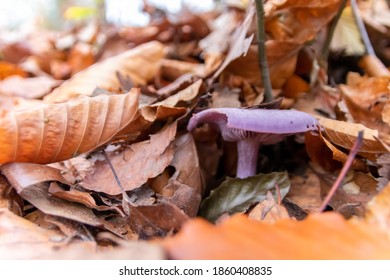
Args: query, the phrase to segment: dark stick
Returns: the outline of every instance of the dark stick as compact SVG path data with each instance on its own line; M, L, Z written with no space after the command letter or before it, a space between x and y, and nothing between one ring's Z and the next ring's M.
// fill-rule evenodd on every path
M271 102L273 99L272 91L272 87L270 79L269 69L267 59L265 43L266 39L265 28L265 15L264 8L262 0L255 0L256 5L257 19L257 32L258 54L258 60L259 66L261 70L263 84L264 90L264 102Z
M357 5L356 0L351 0L350 2L355 21L360 33L361 38L365 47L367 55L376 56L375 53L374 49L369 38L368 34L363 21L360 15L360 13Z
M347 1L348 0L343 0L340 6L336 15L330 24L326 39L321 51L321 54L323 62L327 64L326 62L328 58L329 54L330 45L338 22L346 5Z

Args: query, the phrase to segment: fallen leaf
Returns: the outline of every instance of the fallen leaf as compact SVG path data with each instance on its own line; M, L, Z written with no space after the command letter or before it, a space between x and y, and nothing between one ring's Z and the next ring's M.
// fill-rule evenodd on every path
M211 221L216 221L223 213L233 214L239 212L246 212L252 204L265 200L267 195L267 191L273 189L277 184L280 188L282 198L286 195L289 189L290 185L288 178L287 173L283 172L273 172L275 173L261 174L243 179L237 178L227 178L222 184L212 191L208 197L202 201L201 207L199 215Z
M18 76L25 77L27 76L27 73L20 68L16 65L8 62L2 61L0 61L0 80L2 80L8 77L16 75Z
M379 194L374 197L367 203L366 214L363 219L372 227L378 228L386 232L389 236L390 224L390 213L389 209L390 201L390 183L388 182L386 186L383 187Z
M353 117L354 121L362 124L372 129L376 129L383 134L390 134L390 128L389 124L385 123L382 118L382 112L386 104L390 97L389 90L390 77L373 77L361 76L355 73L350 73L347 78L347 85L340 85L340 90L344 101L348 108L348 112Z
M0 93L7 95L18 96L29 99L37 99L41 98L51 91L55 87L59 85L62 81L55 80L46 76L37 77L29 78L23 78L19 76L12 76L0 82Z
M359 172L351 170L348 174L340 186L332 197L329 206L347 218L350 218L354 216L362 217L365 213L366 209L366 203L378 194L377 186L377 182L373 176L368 173ZM337 174L321 174L321 192L322 196L326 196L334 182L335 178Z
M3 163L15 161L24 162L47 163L65 160L82 153L88 152L108 142L122 129L131 122L137 111L138 96L139 92L135 89L126 94L118 95L102 95L92 98L86 97L59 104L47 104L28 110L4 112L0 119L0 147L3 152L0 157L0 162Z
M167 181L165 186L160 187L157 192L162 196L160 200L174 204L190 217L195 217L198 213L203 187L202 175L200 169L196 146L193 138L190 133L186 133L175 140L172 144L176 147L174 156L170 165L175 168L175 171Z
M296 1L286 0L273 0L265 2L264 6L266 21L265 27L266 32L270 34L272 39L280 41L293 41L299 44L302 44L313 39L321 29L329 23L337 12L340 5L340 0L330 0L324 1L318 0L310 1L294 0Z
M335 120L321 117L317 117L319 120L320 125L324 128L323 134L325 138L335 145L346 148L346 149L350 150L357 137L359 131L363 131L363 143L359 151L367 153L379 153L379 154L387 152L381 143L377 140L379 136L377 130L370 129L361 124L352 123L348 122Z
M146 182L149 178L153 178L163 172L165 168L169 165L173 158L174 150L171 144L176 134L176 122L174 122L159 133L152 135L149 140L133 144L124 151L118 154L108 154L113 167L116 172L121 183L125 191L132 190L139 187ZM112 195L116 195L122 193L116 182L111 169L106 161L97 161L93 172L86 176L81 184L84 188L98 192L103 192Z
M285 198L288 201L296 205L297 205L307 213L314 213L319 211L321 207L323 200L321 194L321 182L319 177L311 168L307 167L305 171L302 175L295 175L291 176L290 181L291 185L290 189Z
M131 214L128 218L127 221L135 231L139 233L141 237L146 238L154 237L159 236L165 236L169 232L176 232L180 230L185 222L189 220L189 218L185 213L172 203L161 202L156 204L148 205L142 205L134 207L130 207Z
M56 259L54 260L67 259L71 260L78 259L105 259L109 260L118 259L164 259L165 255L160 245L143 242L128 242L114 238L113 236L105 234L98 235L98 240L108 240L117 244L113 246L100 246L94 241L87 241L73 240L71 241L64 236L50 230L44 229L25 219L17 216L6 210L0 208L0 259L47 259Z
M254 34L247 37L247 33L250 27L255 14L255 10L254 5L250 5L247 11L244 19L240 26L236 28L234 32L231 36L229 42L229 48L228 53L221 65L216 71L213 76L213 79L217 78L225 69L231 62L240 57L244 55L245 56L250 46L254 36Z
M290 217L286 209L283 205L278 204L274 197L270 191L268 191L266 199L256 205L248 214L249 219L257 221L263 221L269 223L274 223L279 220L288 218Z
M53 197L48 193L49 183L51 181L57 181L65 184L67 183L61 175L59 170L46 166L27 163L10 163L1 166L1 170L11 184L22 198L28 201L44 213L52 215L66 218L93 226L99 226L102 224L92 211L92 210L80 204L72 203Z
M17 215L21 216L23 212L23 206L24 204L22 199L16 192L9 183L3 175L0 175L0 209L7 209Z
M78 73L65 82L44 98L45 101L51 103L62 102L81 95L91 96L95 88L98 87L113 92L120 92L120 84L116 73L119 72L123 75L130 76L133 82L137 85L144 85L155 76L160 67L160 63L165 53L165 46L157 42L150 42L133 49L132 49L113 57L107 59L101 62L97 63Z
M200 218L189 221L177 235L161 242L167 252L170 259L179 259L234 260L241 259L306 260L311 259L315 260L368 259L390 259L390 242L387 235L376 227L370 227L366 222L350 222L343 219L339 214L333 213L311 214L304 221L297 221L289 219L283 219L271 224L260 222L252 221L243 215L236 215L216 226L211 224ZM323 238L325 233L333 238Z
M162 105L168 107L173 107L177 105L180 102L189 103L187 102L193 101L196 96L198 96L200 88L203 82L201 78L199 80L195 82L191 85L182 90L175 94L168 97L162 101L160 102L155 103L151 106L158 106Z

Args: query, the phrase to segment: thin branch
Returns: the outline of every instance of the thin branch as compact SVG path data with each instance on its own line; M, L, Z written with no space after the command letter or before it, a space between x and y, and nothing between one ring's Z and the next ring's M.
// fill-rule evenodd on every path
M367 55L376 56L375 53L374 49L369 38L368 34L363 21L361 17L360 12L357 5L356 0L350 0L352 11L355 21L356 24L359 30L361 38L365 47L366 53Z
M258 60L259 66L261 70L263 84L264 90L264 102L269 102L273 100L272 89L268 64L267 59L265 43L266 39L265 28L265 15L264 8L262 0L255 0L256 5L257 21L257 32L258 54Z
M348 0L343 0L340 6L336 15L332 21L329 27L329 29L327 33L327 36L321 51L321 55L323 62L327 64L326 61L328 60L330 45L333 38L334 32L341 16L344 9L346 5Z
M362 144L363 140L363 131L359 131L357 138L353 146L352 147L347 159L335 182L329 191L320 208L320 212L324 211L326 207L330 201L336 191L340 186L348 171L354 159Z
M130 214L130 209L128 205L132 205L131 201L122 185L118 176L105 150L103 150L103 154L105 158L105 159L109 166L112 172L116 182L120 189L122 195L123 201L122 205L123 207L124 212L128 215ZM127 202L128 204L124 203Z

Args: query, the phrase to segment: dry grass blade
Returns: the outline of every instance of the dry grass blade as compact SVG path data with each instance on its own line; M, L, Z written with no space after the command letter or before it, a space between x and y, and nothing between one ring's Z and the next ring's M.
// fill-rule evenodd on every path
M0 163L17 162L50 163L68 159L82 153L88 152L108 142L133 119L138 109L138 91L134 90L127 94L119 95L103 95L92 98L86 97L58 104L47 104L40 107L22 111L6 112L0 117L0 149L3 151L0 156Z

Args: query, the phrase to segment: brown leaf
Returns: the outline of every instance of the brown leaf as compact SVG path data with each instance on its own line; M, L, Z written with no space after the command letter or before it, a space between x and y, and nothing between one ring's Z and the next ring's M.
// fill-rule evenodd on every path
M314 259L390 259L390 242L385 233L374 227L369 227L367 223L346 221L339 215L335 213L326 213L324 214L313 214L303 221L297 221L289 219L282 219L273 224L252 221L242 215L236 215L219 225L215 226L200 218L189 221L177 235L162 242L171 259L285 259L299 259L303 260Z
M8 77L15 75L23 77L26 77L27 75L28 74L16 65L11 63L0 61L0 80L2 80Z
M269 67L271 82L274 89L278 89L282 88L286 81L294 72L296 65L298 53L301 48L301 45L291 42L287 42L271 40L267 40L266 45L267 59ZM227 67L226 71L244 78L249 82L258 86L262 86L261 75L258 64L258 53L257 46L253 45L250 46L247 54L235 60Z
M276 222L282 219L285 219L290 217L285 207L281 205L276 202L274 197L270 191L268 191L266 199L259 203L250 211L248 215L249 219L256 221L263 221L271 224Z
M60 81L52 79L52 78L45 76L29 78L22 78L19 76L12 76L0 82L0 92L3 94L23 97L29 99L37 99L41 98L51 91L51 89L59 85Z
M377 56L373 55L364 55L360 61L360 67L362 67L366 74L372 77L390 77L390 72L381 61L382 60L379 60Z
M176 232L181 229L184 223L190 219L182 210L172 203L166 202L162 202L150 205L130 206L131 215L127 219L128 224L137 232L142 236L148 237L159 236L163 236L167 234L167 232L172 231Z
M51 94L47 95L44 100L51 103L66 101L74 97L81 95L91 96L95 88L97 87L114 92L120 92L120 83L117 77L117 71L126 76L130 76L133 82L137 85L144 85L156 75L160 67L160 63L165 53L165 46L157 42L153 41L140 46L95 64L80 72L54 90Z
M77 73L85 69L94 63L94 61L93 46L85 43L79 42L77 42L72 48L69 54L67 62L68 63L70 67L72 72L71 74L72 76Z
M67 191L60 187L56 182L52 182L49 187L48 189L48 193L53 197L55 197L66 201L79 203L86 206L86 207L100 211L116 210L118 208L116 207L109 206L103 205L97 205L95 199L89 193L73 189ZM119 213L123 213L121 211L117 210Z
M48 190L50 181L57 181L66 184L66 182L58 170L47 166L28 163L10 163L1 166L1 170L11 184L22 198L28 201L44 213L52 215L66 218L93 226L99 226L101 223L91 210L80 204L73 203L62 200L49 195Z
M166 184L158 189L154 188L156 192L162 196L160 200L166 202L176 205L178 207L191 217L195 217L198 212L201 200L202 188L202 175L200 171L199 162L195 143L191 134L187 133L176 139L173 143L176 148L174 157L170 165L175 168L174 174L167 180Z
M285 198L288 201L298 206L306 212L309 213L314 213L319 211L322 204L321 188L321 184L319 176L310 168L306 168L304 174L300 175L293 175L290 179L291 186L289 191Z
M154 177L162 173L172 160L174 154L174 150L171 144L176 134L176 121L158 133L151 136L149 140L133 144L124 151L118 154L113 154L109 155L110 160L114 168L125 191L132 190L139 187L149 179ZM117 184L113 175L112 171L106 161L97 161L95 164L95 170L85 177L81 184L84 188L98 192L102 192L113 195L120 194L121 191Z
M390 97L389 90L390 77L373 77L361 76L355 73L350 73L347 78L347 85L340 85L340 90L344 101L348 108L348 113L352 116L354 121L362 124L372 129L376 129L385 134L390 134L390 128L389 124L384 122L382 118L382 112Z
M363 130L363 143L359 151L369 153L383 153L387 152L383 146L377 139L379 136L377 130L370 129L361 124L350 123L348 122L329 119L328 118L318 117L320 125L324 128L323 134L325 138L334 144L350 150L357 137L359 131Z
M0 147L3 152L0 156L0 162L3 163L15 161L24 162L47 163L65 160L82 153L88 152L108 142L122 129L131 122L137 111L138 99L138 93L135 89L126 94L120 95L102 95L92 98L86 97L59 104L46 104L34 109L19 111L4 112L0 119Z
M202 84L202 79L200 79L191 85L190 85L184 89L175 94L168 97L162 101L160 102L155 103L151 106L158 106L162 105L168 107L172 107L176 106L179 102L183 102L188 103L194 100L195 97L199 94L200 88Z
M350 171L347 175L342 184L333 196L329 204L334 210L342 214L344 217L349 218L353 216L357 216L361 217L365 214L367 202L378 194L377 187L377 181L368 173ZM326 174L320 174L321 182L321 192L324 197L328 193L335 180L336 174Z
M254 5L250 5L248 9L244 19L240 26L236 28L234 32L231 36L229 42L229 50L226 57L222 63L222 64L213 75L213 79L217 78L225 69L230 63L241 56L245 56L248 51L254 36L254 33L247 38L247 33L250 27L255 14L255 10Z
M16 192L9 183L3 175L0 175L0 209L7 209L17 215L21 216L23 212L23 206L24 204L22 199Z
M105 259L109 260L118 259L164 259L165 255L161 247L155 244L143 242L128 242L115 238L111 235L103 234L98 235L98 240L108 240L110 245L114 242L115 246L100 246L94 241L90 241L70 240L64 236L56 232L41 228L33 223L23 218L19 217L4 209L0 209L0 259L67 259L71 260L78 259Z
M43 100L27 99L19 97L6 95L1 95L0 93L0 109L3 111L0 115L4 114L4 111L18 111L35 108L41 106L43 102L41 101Z
M267 32L271 35L272 39L280 41L293 41L299 44L312 40L323 27L332 19L339 9L340 4L340 0L329 0L325 1L317 0L312 1L296 0L285 0L281 1L277 0L272 0L265 3L264 10L265 8L266 23L265 27Z
M366 212L364 219L367 222L372 226L381 229L389 235L390 225L390 185L389 181L385 187L381 190L379 194L374 197L368 202Z

